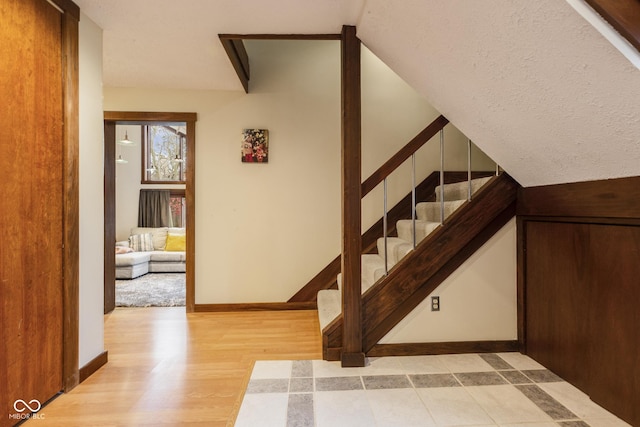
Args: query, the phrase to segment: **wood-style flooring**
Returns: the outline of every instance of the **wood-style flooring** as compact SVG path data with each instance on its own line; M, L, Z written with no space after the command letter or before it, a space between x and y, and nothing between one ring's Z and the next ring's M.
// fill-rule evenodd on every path
M322 348L316 311L276 311L213 313L185 313L184 307L172 308L117 309L105 318L105 348L109 353L109 362L71 392L62 395L43 408L39 414L45 418L29 421L26 425L86 426L181 425L232 426L237 415L255 360L306 359L320 359Z

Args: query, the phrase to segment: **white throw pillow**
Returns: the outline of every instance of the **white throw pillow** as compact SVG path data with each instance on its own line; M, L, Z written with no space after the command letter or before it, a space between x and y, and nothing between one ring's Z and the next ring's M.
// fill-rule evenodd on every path
M164 250L166 242L168 227L159 227L155 228L151 227L135 227L131 229L131 235L150 233L152 235L153 245L153 250L161 251Z
M134 251L139 252L145 252L154 250L154 246L152 237L151 233L146 233L142 234L137 234L130 236L129 241L129 245Z

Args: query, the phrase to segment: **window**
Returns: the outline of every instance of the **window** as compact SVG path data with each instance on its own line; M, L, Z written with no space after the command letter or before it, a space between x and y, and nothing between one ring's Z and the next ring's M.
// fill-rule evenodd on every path
M186 124L182 123L176 124L150 125L142 125L143 155L143 164L142 183L186 183L187 144L186 137Z
M170 197L170 207L172 219L172 227L186 227L186 205L185 190L171 190Z

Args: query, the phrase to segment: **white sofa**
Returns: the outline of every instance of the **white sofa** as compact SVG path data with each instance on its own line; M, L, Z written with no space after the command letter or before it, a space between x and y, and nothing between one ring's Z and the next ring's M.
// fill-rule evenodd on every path
M136 227L131 230L131 236L145 234L150 234L153 245L153 250L141 251L132 251L124 253L116 253L116 279L132 279L141 276L150 272L186 272L186 254L184 250L165 250L168 236L185 236L185 228L171 228L167 227L151 228ZM116 242L116 246L120 248L130 248L131 237L128 241L124 241Z

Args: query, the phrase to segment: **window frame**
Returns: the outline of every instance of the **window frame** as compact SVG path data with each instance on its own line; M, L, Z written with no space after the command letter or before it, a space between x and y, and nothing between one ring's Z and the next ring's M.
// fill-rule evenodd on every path
M161 123L146 123L141 125L141 184L146 184L163 185L167 184L172 185L185 185L187 180L186 176L187 172L188 153L187 146L187 135L173 129L171 125L185 126L185 132L187 127L187 122L163 122ZM150 126L157 126L170 129L179 135L179 150L181 157L184 161L180 165L180 170L179 174L182 180L155 180L149 179L149 173L147 169L150 167L149 154L150 146L148 136Z

